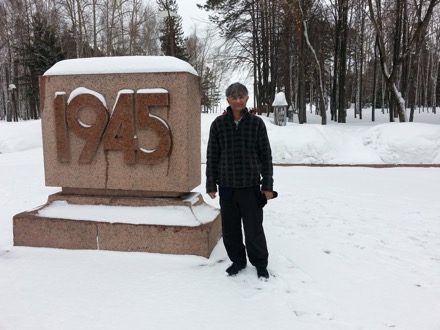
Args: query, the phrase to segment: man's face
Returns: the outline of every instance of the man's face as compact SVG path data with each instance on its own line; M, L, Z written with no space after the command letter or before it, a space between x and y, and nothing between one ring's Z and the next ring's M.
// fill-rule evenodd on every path
M249 96L238 95L234 95L227 98L227 100L233 111L239 111L243 110L246 106Z

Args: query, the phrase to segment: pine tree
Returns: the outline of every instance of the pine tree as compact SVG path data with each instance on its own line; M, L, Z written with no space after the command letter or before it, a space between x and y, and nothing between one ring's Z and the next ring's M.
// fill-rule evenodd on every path
M56 34L56 28L50 25L48 19L38 12L33 17L30 42L24 45L24 47L21 52L23 58L22 61L28 73L25 76L21 77L21 81L28 86L31 113L31 117L35 119L39 117L39 99L38 78L47 70L57 62L64 59L65 57Z
M210 67L206 67L202 78L201 87L201 93L202 97L201 99L201 103L204 112L208 112L213 111L214 107L218 106L221 96L219 92L218 87L215 81L215 73Z
M169 56L173 56L186 61L188 60L188 56L185 45L182 24L182 17L177 14L178 6L175 0L156 0L159 7L159 11L163 17L163 26L160 30L160 38L161 48L164 54Z
M201 87L201 104L205 113L209 112L207 111L212 108L212 101L210 97L210 91L213 77L211 71L209 67L207 67L204 72L204 74L202 78Z

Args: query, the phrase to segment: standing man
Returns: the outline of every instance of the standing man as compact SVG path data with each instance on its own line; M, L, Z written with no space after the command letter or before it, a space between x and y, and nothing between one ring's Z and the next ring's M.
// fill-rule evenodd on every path
M263 206L258 201L273 198L273 171L271 150L265 124L262 119L249 113L246 105L249 98L247 88L239 83L235 83L226 88L226 95L229 106L224 114L216 118L211 125L207 151L206 180L206 191L213 200L216 196L218 185L222 222L223 239L226 250L232 264L226 271L229 276L233 276L246 267L247 260L246 251L251 264L256 267L258 277L264 280L270 278L267 270L268 260L268 251L263 226ZM243 244L242 223L244 228L245 244Z

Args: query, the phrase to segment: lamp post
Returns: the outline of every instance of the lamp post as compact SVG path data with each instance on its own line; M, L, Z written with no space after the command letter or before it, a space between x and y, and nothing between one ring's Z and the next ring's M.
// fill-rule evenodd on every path
M10 84L8 87L8 89L11 94L11 101L7 103L9 103L9 110L7 116L7 121L10 122L13 120L16 121L18 121L17 115L16 106L15 92L16 88L15 84Z

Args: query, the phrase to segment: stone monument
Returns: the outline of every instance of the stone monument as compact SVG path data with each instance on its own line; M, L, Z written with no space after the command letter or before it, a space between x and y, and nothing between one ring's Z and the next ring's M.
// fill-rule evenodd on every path
M199 76L189 64L174 57L158 56L132 56L66 60L57 63L40 78L40 101L41 105L45 180L47 186L61 187L61 191L50 196L46 204L34 210L15 215L13 221L14 245L74 249L97 249L123 251L140 251L175 254L193 254L208 257L221 235L221 223L219 210L204 203L201 193L191 192L201 181Z

